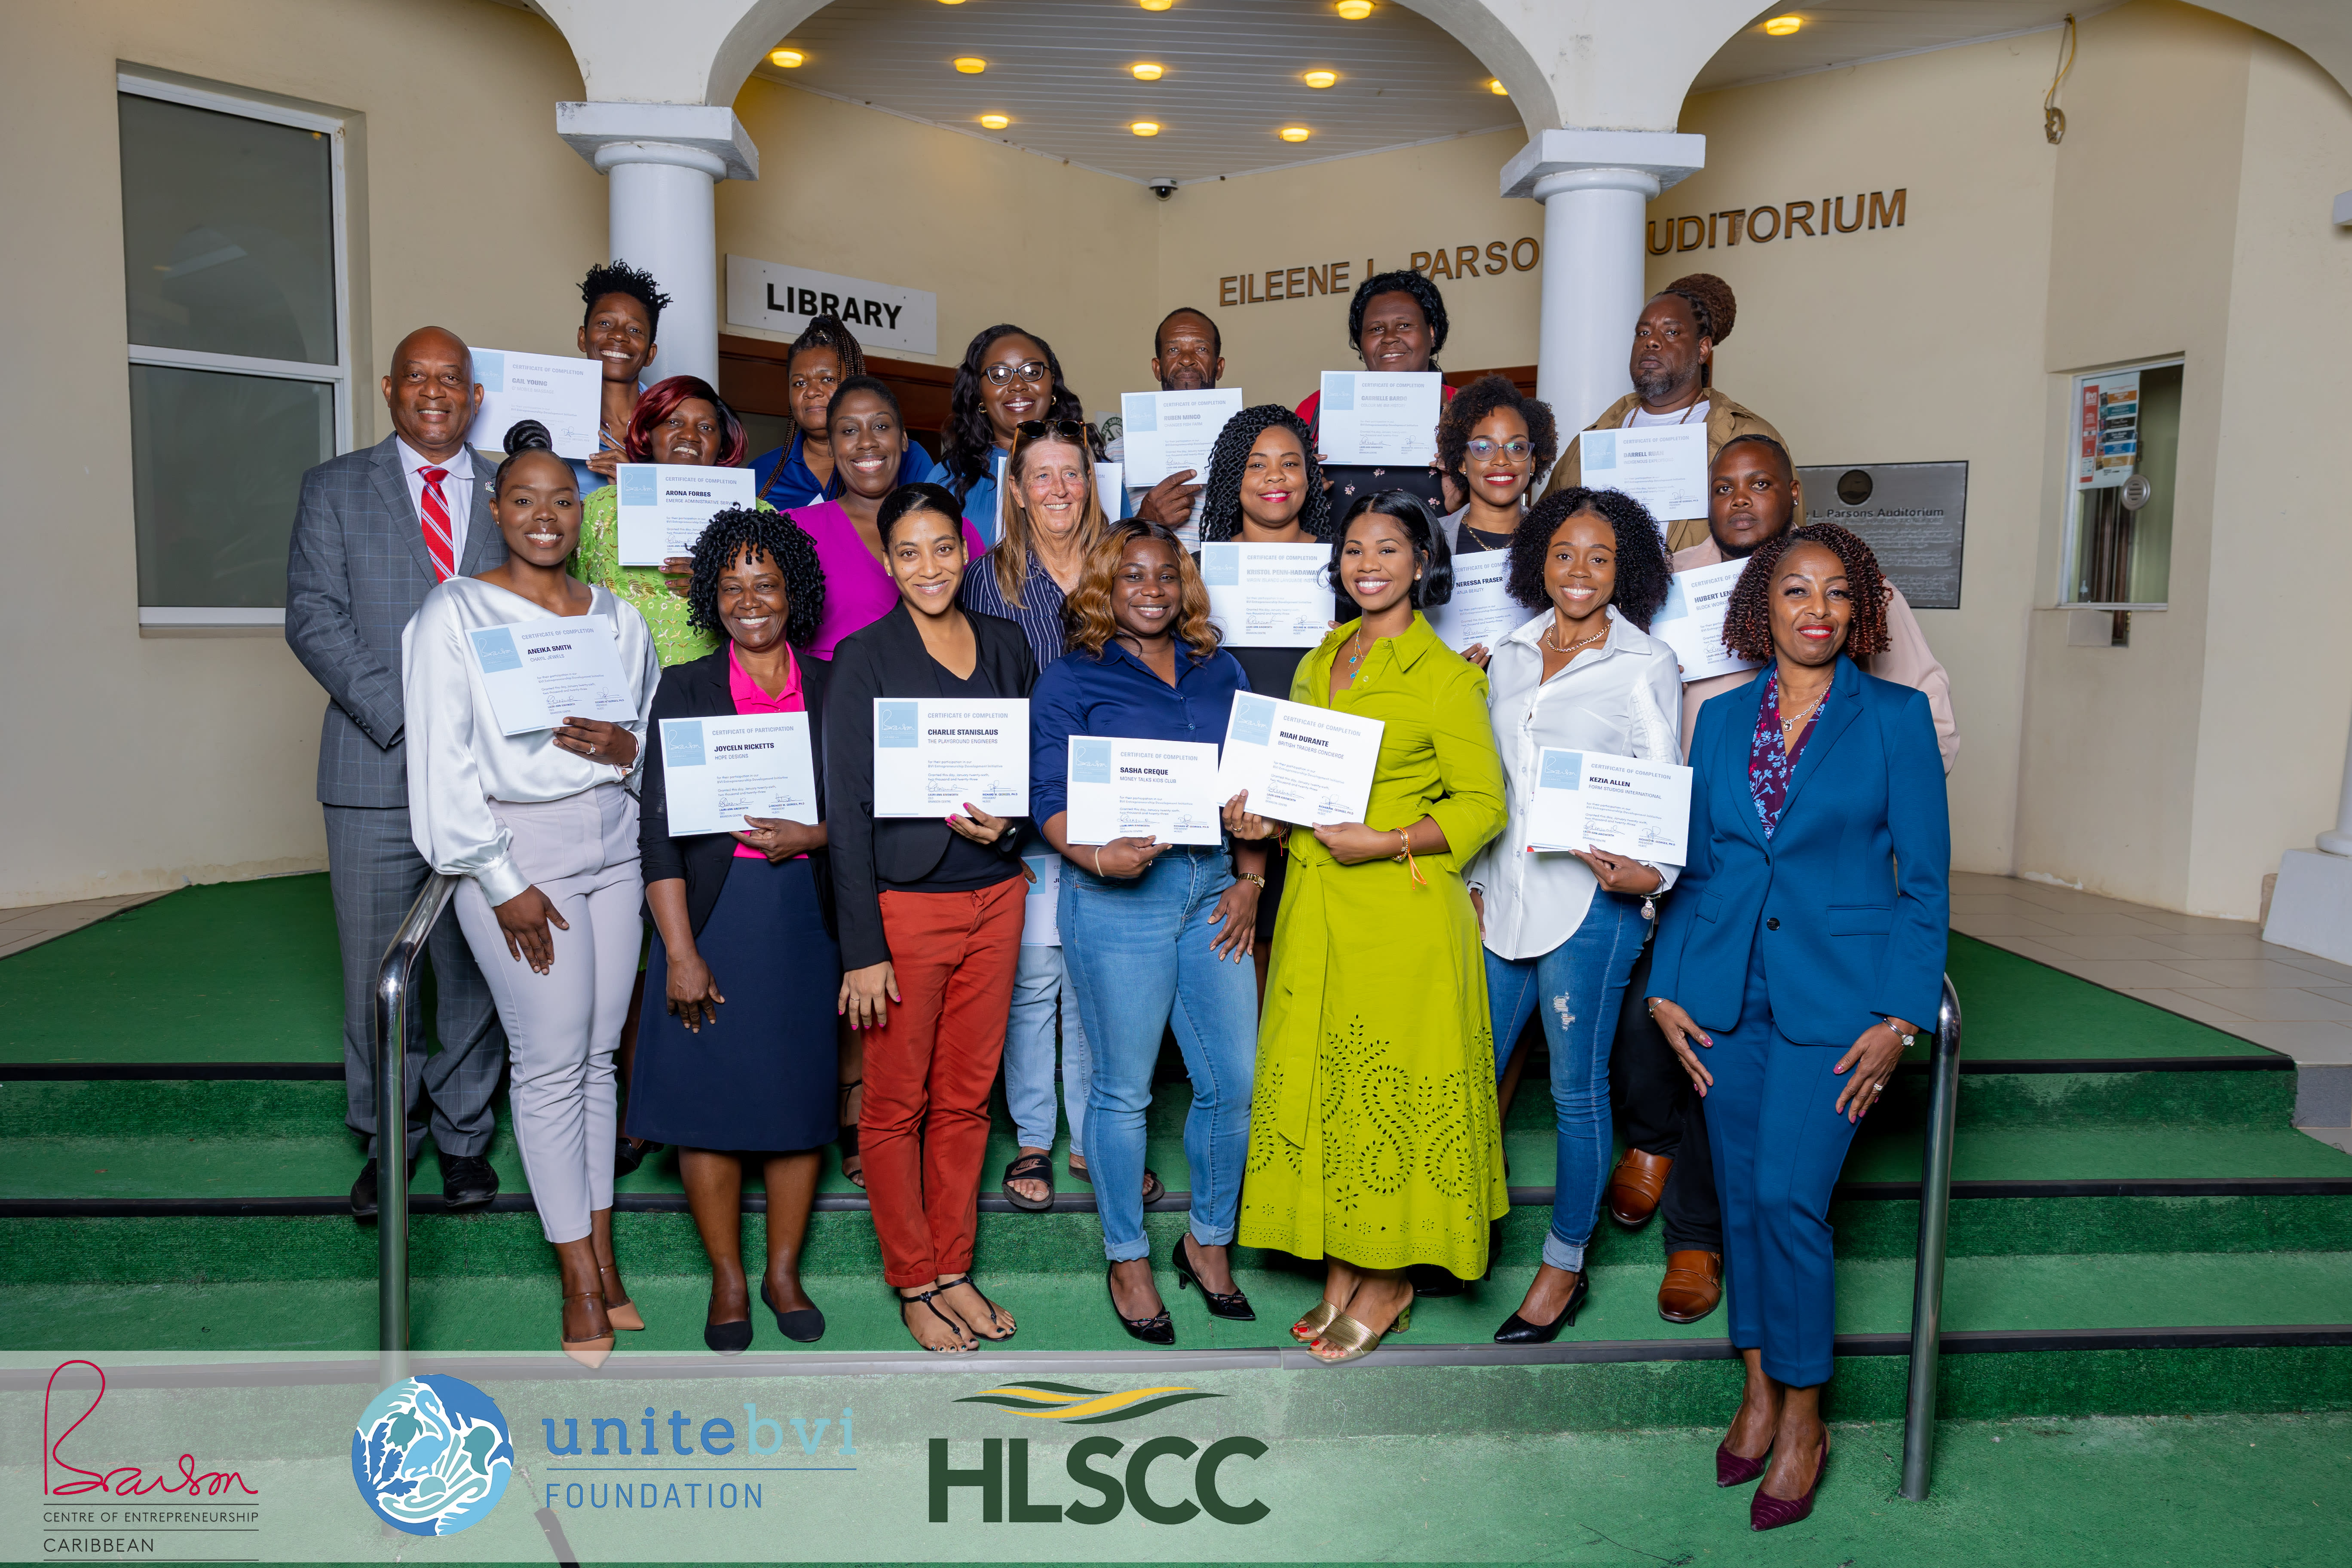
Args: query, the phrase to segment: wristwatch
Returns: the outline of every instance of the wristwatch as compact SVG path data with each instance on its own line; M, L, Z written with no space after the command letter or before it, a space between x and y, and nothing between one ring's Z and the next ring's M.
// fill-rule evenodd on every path
M1916 1033L1906 1033L1898 1026L1894 1018L1890 1016L1882 1020L1891 1031L1895 1032L1906 1052L1915 1046L1916 1038Z

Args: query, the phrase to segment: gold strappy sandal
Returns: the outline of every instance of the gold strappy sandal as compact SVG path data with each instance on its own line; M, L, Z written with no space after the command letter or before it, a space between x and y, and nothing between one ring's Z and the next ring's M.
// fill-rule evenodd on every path
M1317 1356L1327 1364L1340 1364L1361 1358L1376 1349L1388 1334L1406 1332L1410 1326L1411 1306L1408 1301L1387 1330L1376 1331L1343 1312L1338 1314L1318 1338L1317 1342L1339 1346L1343 1353L1336 1356Z
M1292 1325L1290 1331L1295 1340L1302 1343L1310 1343L1321 1335L1339 1313L1339 1309L1327 1299L1323 1299Z

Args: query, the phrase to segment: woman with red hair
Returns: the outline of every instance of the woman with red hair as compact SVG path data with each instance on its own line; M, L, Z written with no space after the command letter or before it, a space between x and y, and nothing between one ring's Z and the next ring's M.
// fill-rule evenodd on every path
M692 627L685 595L693 570L690 556L669 557L659 569L620 564L617 523L617 486L604 486L584 497L580 542L572 561L572 574L582 581L604 587L639 611L651 629L659 663L666 668L706 656L719 645L719 636ZM692 375L664 379L640 395L627 426L621 458L622 462L727 467L744 466L749 442L741 423L709 384Z

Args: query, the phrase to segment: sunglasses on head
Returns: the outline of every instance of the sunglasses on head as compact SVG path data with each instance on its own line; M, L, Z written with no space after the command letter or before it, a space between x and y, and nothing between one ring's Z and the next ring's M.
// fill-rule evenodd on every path
M1089 445L1090 426L1078 420L1063 418L1052 420L1024 420L1015 425L1016 436L1033 441L1050 437L1082 446Z

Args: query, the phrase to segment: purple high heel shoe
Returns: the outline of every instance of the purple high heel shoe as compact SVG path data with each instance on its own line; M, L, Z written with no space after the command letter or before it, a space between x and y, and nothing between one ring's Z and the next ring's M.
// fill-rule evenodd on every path
M1720 1488L1732 1488L1753 1481L1763 1473L1768 1467L1769 1449L1765 1456L1749 1458L1732 1454L1725 1445L1719 1444L1716 1454L1717 1485Z
M1829 1443L1826 1433L1822 1443L1814 1482L1801 1497L1794 1500L1773 1498L1759 1489L1751 1499L1751 1530L1757 1531L1772 1530L1800 1521L1810 1516L1826 1464Z

